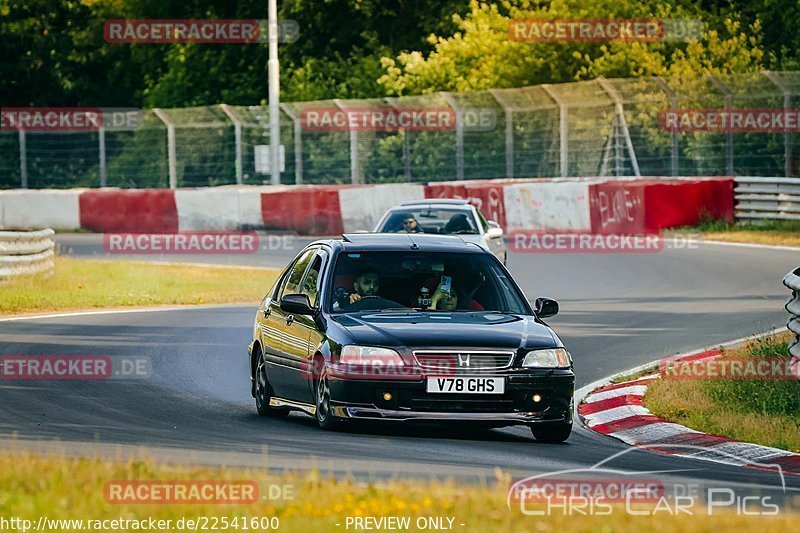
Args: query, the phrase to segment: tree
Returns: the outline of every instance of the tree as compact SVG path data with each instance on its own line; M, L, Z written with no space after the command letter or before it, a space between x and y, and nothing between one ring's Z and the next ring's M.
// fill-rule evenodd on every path
M427 56L419 51L399 54L396 59L384 57L383 64L386 71L379 81L390 94L419 94L443 90L462 91L573 81L598 77L681 76L695 76L710 73L751 72L762 68L764 55L756 35L758 22L752 31L746 31L739 22L729 19L721 22L719 28L706 27L699 41L679 42L520 42L509 39L509 23L514 19L676 18L698 18L703 14L697 8L668 5L656 0L599 0L590 4L573 0L534 1L510 0L489 4L472 0L468 15L453 17L459 30L449 37L432 37L430 41L435 49Z

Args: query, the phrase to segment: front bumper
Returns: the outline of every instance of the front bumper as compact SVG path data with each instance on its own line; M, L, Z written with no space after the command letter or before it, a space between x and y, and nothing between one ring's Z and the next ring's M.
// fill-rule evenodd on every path
M575 375L569 370L548 371L525 369L509 369L490 374L481 374L486 376L505 377L505 393L499 394L427 393L425 377L413 380L356 380L331 377L330 381L333 415L350 419L409 421L474 421L498 426L520 424L559 423L571 423ZM466 377L478 377L481 375L457 374ZM538 402L533 401L534 394L541 398ZM388 400L383 396L387 393L392 396Z

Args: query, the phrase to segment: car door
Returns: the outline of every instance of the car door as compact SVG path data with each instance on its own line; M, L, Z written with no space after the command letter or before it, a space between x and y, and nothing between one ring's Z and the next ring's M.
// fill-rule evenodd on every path
M283 295L297 292L304 274L316 251L315 247L302 252L285 275L274 297L265 308L265 317L262 322L262 329L264 336L263 342L265 357L268 363L268 374L271 369L270 380L276 396L287 399L291 398L291 389L288 384L291 375L288 371L292 358L292 353L297 350L292 346L298 341L291 336L293 332L291 327L294 317L280 308L280 300Z
M287 340L292 339L287 347L288 362L284 370L284 376L290 399L313 404L313 390L310 385L314 380L313 357L316 347L322 342L323 334L318 328L312 316L294 314L292 321L286 327ZM328 255L324 249L320 248L316 252L309 265L296 292L307 295L312 306L316 307L320 304L318 300L321 280L321 274L324 270Z

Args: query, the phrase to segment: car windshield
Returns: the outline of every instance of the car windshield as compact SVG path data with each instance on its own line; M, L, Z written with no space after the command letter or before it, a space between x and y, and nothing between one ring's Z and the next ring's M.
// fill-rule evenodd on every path
M471 209L459 208L445 208L417 207L392 211L377 231L383 233L408 232L417 232L437 234L479 234L478 228Z
M333 276L333 288L326 303L327 309L333 313L384 310L419 310L465 312L481 311L520 314L529 314L529 309L518 289L493 257L487 254L470 253L400 252L369 251L365 252L342 252L337 259Z

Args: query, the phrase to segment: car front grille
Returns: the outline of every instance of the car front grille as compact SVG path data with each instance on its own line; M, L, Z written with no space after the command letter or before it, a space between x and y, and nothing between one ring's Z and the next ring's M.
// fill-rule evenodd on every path
M453 350L425 350L412 352L418 365L428 370L447 372L460 371L471 371L494 370L508 368L511 364L515 355L513 351L491 351L467 350L463 351Z

